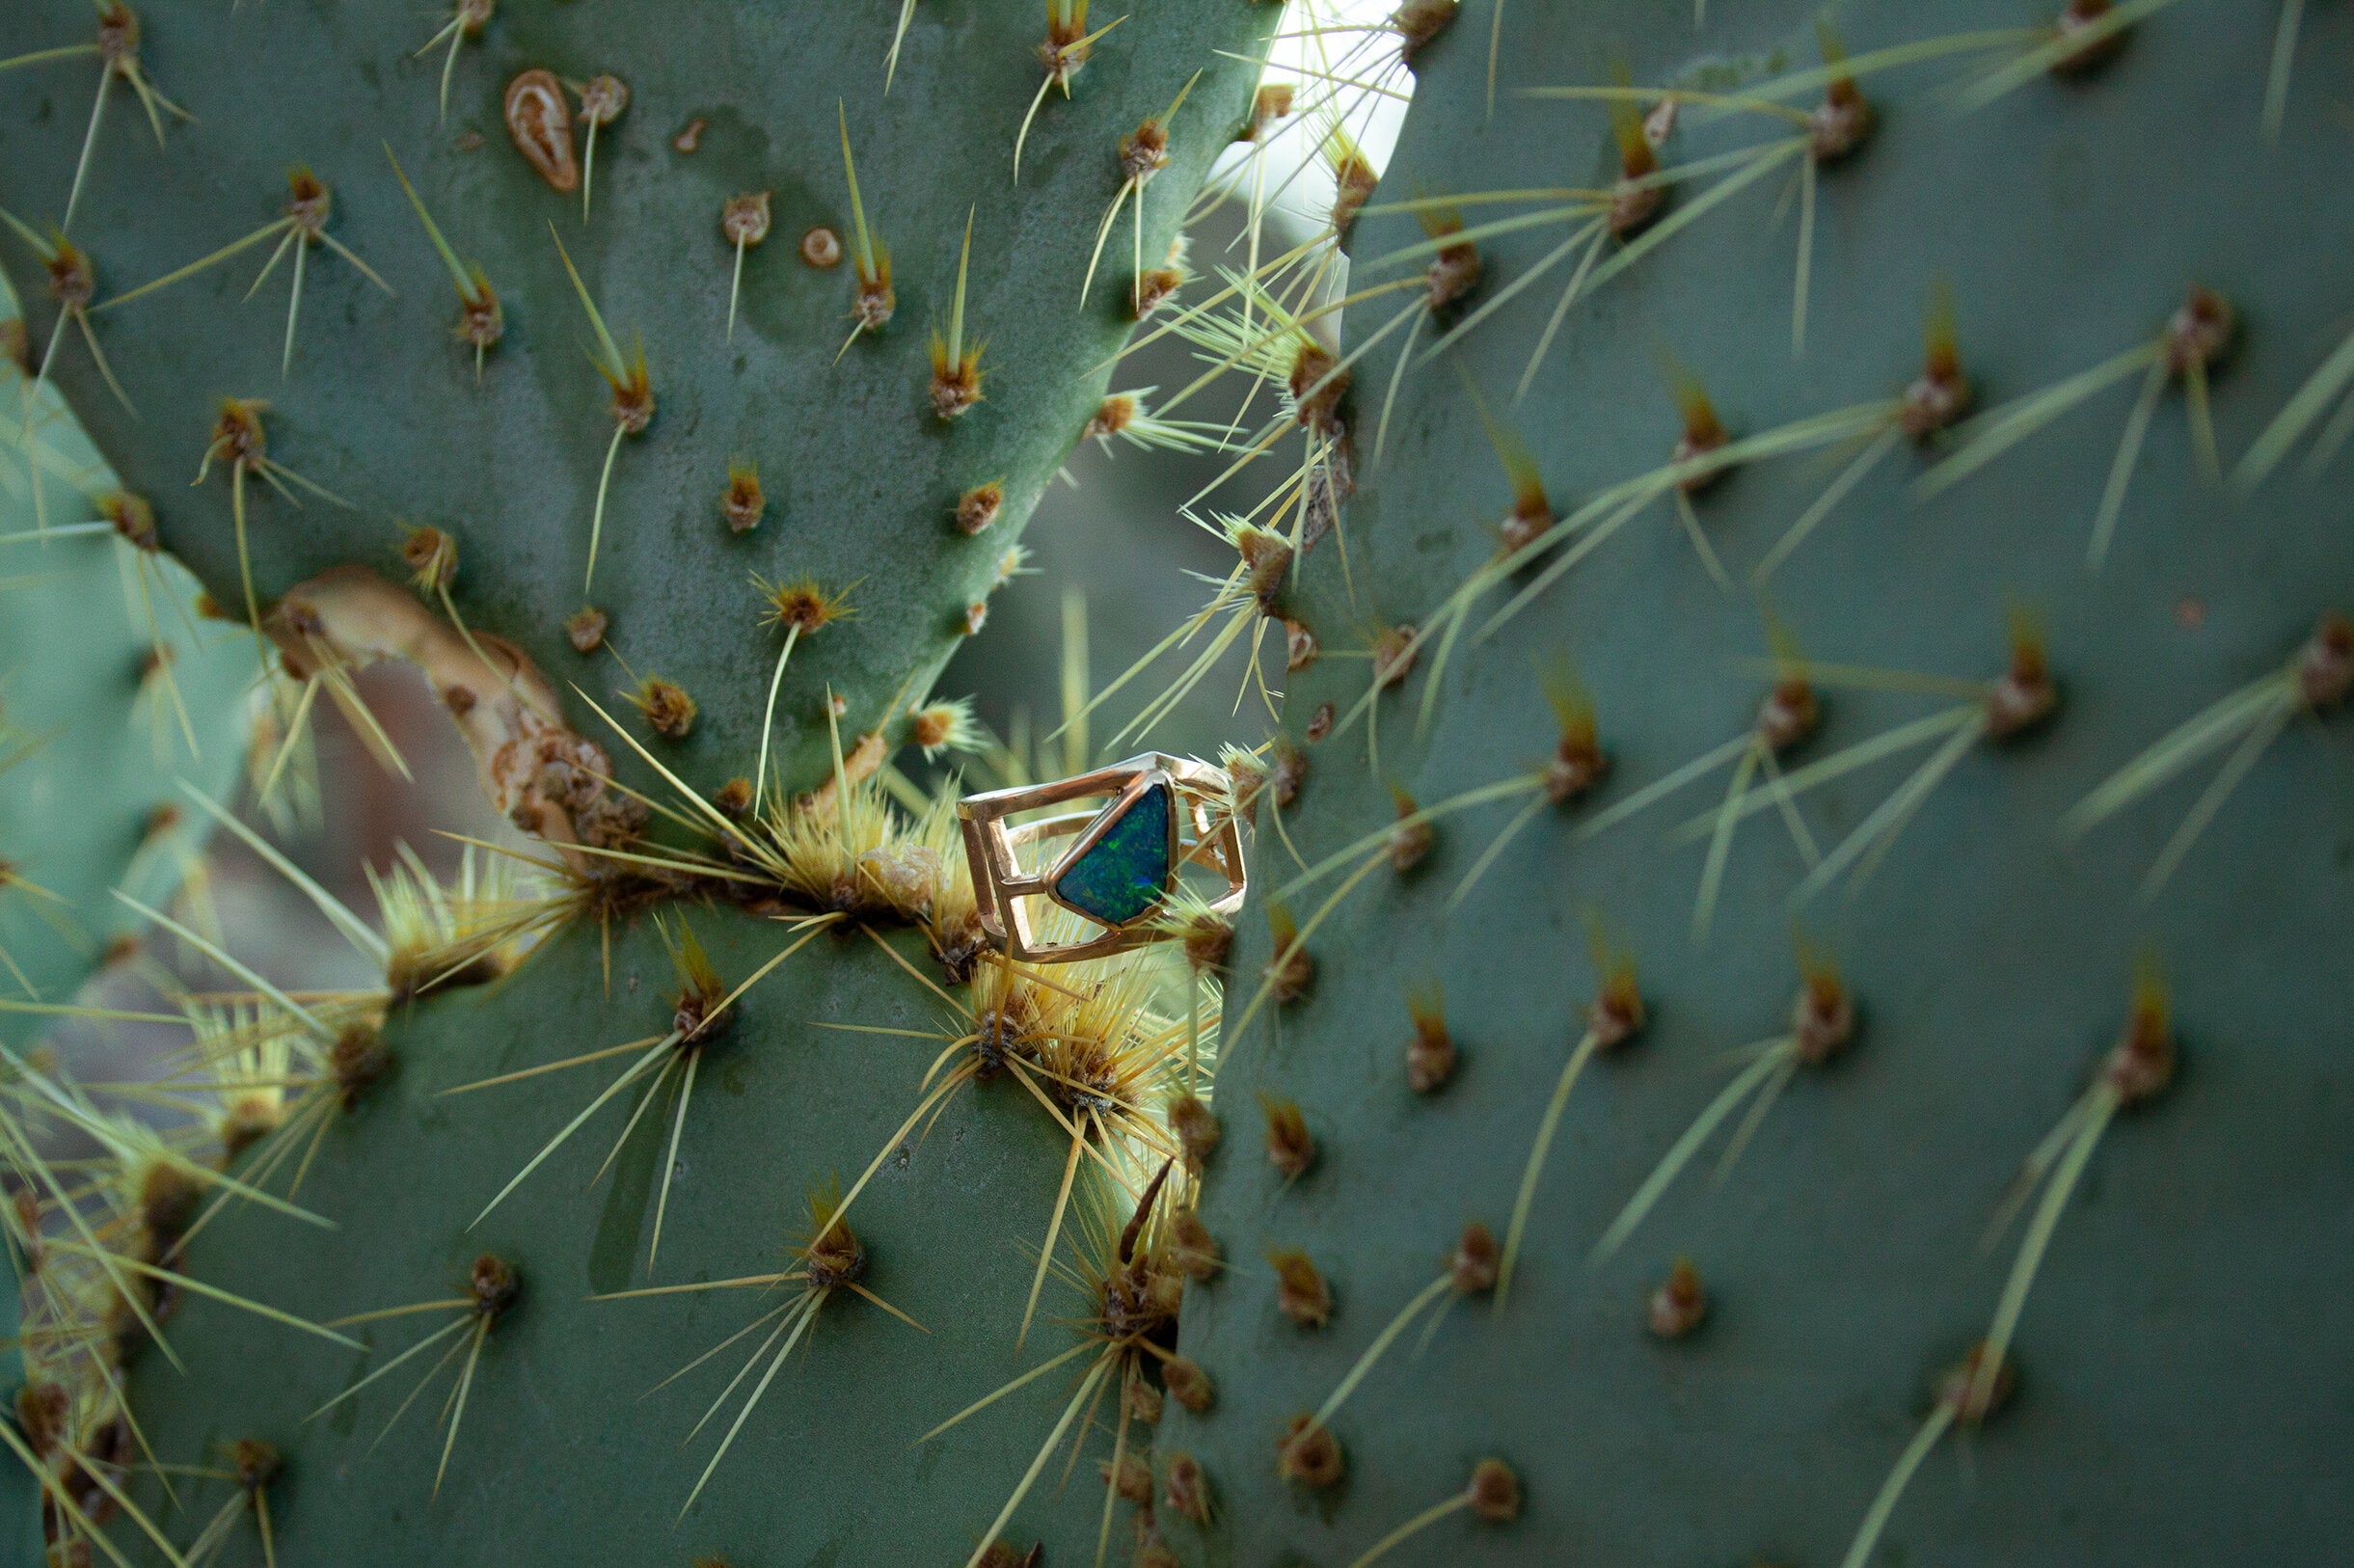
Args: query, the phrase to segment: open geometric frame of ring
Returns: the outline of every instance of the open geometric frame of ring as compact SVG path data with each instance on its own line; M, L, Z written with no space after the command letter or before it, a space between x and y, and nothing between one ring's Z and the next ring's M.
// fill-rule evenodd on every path
M1153 751L1070 778L977 794L960 800L959 813L983 929L1013 960L1032 962L1064 962L1114 954L1153 940L1150 923L1190 862L1225 878L1226 889L1208 906L1227 914L1240 907L1247 885L1243 854L1224 770ZM1071 941L1042 941L1028 900L1041 897L1098 927L1097 934ZM1031 810L1101 796L1111 798L1106 805L1008 826L1008 818ZM1016 852L1069 836L1074 841L1041 870L1022 871Z

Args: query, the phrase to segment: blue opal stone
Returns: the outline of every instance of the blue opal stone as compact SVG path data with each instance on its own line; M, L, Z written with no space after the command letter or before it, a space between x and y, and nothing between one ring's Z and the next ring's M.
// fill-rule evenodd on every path
M1169 786L1158 785L1134 798L1090 850L1062 873L1053 888L1063 902L1107 926L1121 926L1150 911L1160 901L1171 872L1169 844L1173 805Z

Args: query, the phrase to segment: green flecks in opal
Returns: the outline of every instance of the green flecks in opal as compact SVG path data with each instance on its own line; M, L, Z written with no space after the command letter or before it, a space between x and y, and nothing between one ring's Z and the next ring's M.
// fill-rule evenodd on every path
M1108 926L1122 926L1151 910L1163 893L1171 870L1169 844L1172 806L1170 787L1163 783L1142 793L1125 807L1094 846L1058 877L1054 889L1063 902Z

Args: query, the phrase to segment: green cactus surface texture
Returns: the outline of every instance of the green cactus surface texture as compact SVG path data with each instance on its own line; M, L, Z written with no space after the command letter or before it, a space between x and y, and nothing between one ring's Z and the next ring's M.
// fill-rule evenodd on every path
M300 1202L347 1222L328 1234L251 1204L225 1214L189 1248L198 1278L318 1322L408 1303L460 1300L458 1307L346 1327L372 1354L281 1329L218 1302L187 1301L165 1327L188 1364L186 1378L149 1352L133 1386L133 1407L159 1451L200 1453L236 1437L264 1437L286 1456L285 1480L269 1495L283 1561L404 1560L686 1560L690 1550L731 1560L963 1561L1015 1479L1051 1389L1036 1385L944 1439L911 1451L910 1442L1022 1369L1010 1328L1032 1269L1016 1247L969 1243L1042 1228L1062 1163L1036 1106L1010 1077L957 1099L910 1159L887 1163L848 1215L865 1266L826 1303L681 1523L681 1514L752 1384L769 1373L800 1282L622 1300L590 1299L645 1287L668 1126L638 1128L594 1191L582 1191L627 1119L626 1106L573 1142L476 1225L488 1200L643 1050L539 1082L569 1082L553 1097L523 1083L449 1095L451 1088L669 1030L679 983L652 922L613 942L609 998L595 928L575 927L499 991L389 1020L381 1041L396 1068L329 1132ZM899 1090L919 1078L938 1042L825 1028L932 1029L931 999L866 935L819 932L771 985L747 995L701 1065L664 1208L654 1284L788 1273L811 1229L810 1189L838 1167L847 1185L914 1103ZM512 1262L522 1290L486 1338L453 1445L433 1420L468 1359L463 1353L377 1443L426 1370L473 1335L472 1269L484 1253ZM731 988L795 940L755 916L692 912L682 917ZM409 1346L461 1322L461 1331L307 1425L305 1418ZM1090 1540L1100 1489L1074 1486L1064 1500L1063 1539ZM564 1042L546 1027L550 1014L610 1021L612 1034ZM187 1503L201 1520L236 1489L215 1482ZM754 1334L670 1382L712 1348L755 1323ZM753 1373L696 1429L748 1356ZM920 944L890 937L902 960L930 962ZM397 1224L359 1224L359 1216L396 1205ZM1054 1517L1024 1519L1026 1546Z
M195 617L196 589L184 570L139 538L144 524L51 390L26 406L47 493L39 506L21 439L0 462L0 1005L9 1011L0 1039L13 1051L41 1038L91 973L127 955L117 942L144 923L114 892L159 906L184 886L210 822L187 806L176 787L183 777L216 792L237 775L252 659ZM0 1481L0 1506L15 1537L39 1492L20 1465ZM0 336L14 343L22 324L12 293L0 282ZM28 372L12 356L0 374L22 389ZM6 435L19 438L28 427L10 414Z
M772 768L802 785L825 771L829 692L857 735L884 724L979 620L1030 507L1096 407L1131 309L1129 214L1084 307L1078 301L1100 215L1122 184L1121 139L1166 116L1142 208L1145 266L1157 268L1212 157L1244 122L1253 51L1275 14L1247 1L1145 8L1096 41L1069 87L1039 105L1016 184L1012 149L1040 84L1047 10L932 0L915 7L883 93L897 8L713 3L663 8L468 1L436 20L401 7L22 7L12 44L88 52L0 73L10 210L38 233L62 224L95 280L87 316L122 398L73 333L50 368L128 486L156 500L162 539L240 620L332 568L419 576L464 619L520 647L586 726L576 684L705 790L757 767L764 714L773 712ZM37 252L11 239L7 265L28 298L49 295ZM804 635L771 705L767 673L793 631ZM961 529L961 500L987 488L989 523ZM936 400L930 342L958 349ZM107 100L85 166L79 151L102 80ZM602 638L575 651L580 612L601 614ZM403 546L420 527L440 532L403 563ZM806 582L830 609L778 593Z
M235 777L244 755L241 722L254 671L252 653L227 646L226 627L198 618L196 587L174 560L136 541L148 521L80 434L53 390L30 410L43 465L43 504L37 508L23 454L21 414L14 397L0 465L0 996L32 1004L68 1002L78 985L108 957L108 942L143 924L110 890L160 907L178 887L209 824L178 792L183 777L215 794ZM43 1014L20 1014L0 1036L14 1044L39 1036ZM0 292L0 334L19 321L14 299ZM0 375L22 390L21 370L12 362Z
M1386 15L1321 0L1078 1L462 0L436 14L331 0L123 5L14 0L0 69L0 257L29 322L0 495L0 853L13 1047L32 1041L116 934L173 940L212 988L162 989L169 1055L128 1086L51 1049L0 1063L0 1212L22 1288L8 1562L88 1568L607 1562L706 1568L1368 1568L1379 1562L2012 1567L2325 1560L2354 1527L2345 1471L2354 808L2344 709L2354 689L2354 205L2341 79L2354 15L2295 0L1411 0ZM1059 731L999 739L933 684L1023 557L1019 527L1081 437L1210 455L1228 474L1176 508L1235 556L1155 657L1096 688L1070 601ZM368 869L376 908L349 910L272 841L306 724L332 708L383 749L353 670L384 659L419 666L516 836ZM268 861L382 979L359 990L289 990L180 883L206 823ZM1140 754L1180 701L1238 675L1226 785L1111 786L1127 816L959 820L957 798ZM1006 942L962 836L1003 829L1059 891L1040 929ZM1114 391L1122 350L1169 338L1202 366L1192 386ZM1061 965L1006 957L1111 932L1100 955ZM1189 256L1184 224L1221 207L1231 247ZM1248 901L1208 903L1247 838ZM1374 111L1412 100L1378 174Z
M12 723L75 704L71 756L106 775L69 799L88 821L47 840L76 895L121 888L217 971L161 1081L126 1097L52 1060L13 1068L5 1088L10 1235L23 1283L25 1374L5 1437L41 1499L17 1514L28 1562L988 1561L1125 1544L1179 1291L1162 1102L1214 1065L1215 1006L1166 946L1048 974L987 960L951 814L885 763L901 745L973 750L972 717L929 687L1020 561L1019 526L1082 434L1176 445L1132 400L1105 396L1122 340L1190 279L1178 232L1220 152L1254 129L1258 63L1281 8L1218 0L1089 18L1087 5L462 4L437 17L369 6L14 8L0 71L1 250L29 315L22 453L56 473L27 531L76 527L116 488L151 502L155 543L196 576L223 697L267 689L261 797L329 705L389 749L350 673L383 658L418 664L472 749L487 798L535 847L471 846L451 881L412 859L381 874L365 918L298 872L260 831L219 812L383 973L375 989L288 993L240 943L125 874L114 798L154 781L122 753L135 643L90 628L120 600L113 571L41 588L41 618L6 626L39 701L8 691ZM1108 1413L1124 1439L1071 1478L1074 1456ZM62 392L113 476L46 413ZM203 756L240 756L234 726L206 716ZM178 766L189 793L219 805L230 779ZM1046 1364L1104 1396L1080 1416ZM102 551L78 533L11 549Z
M1518 4L1464 20L1422 51L1403 141L1351 243L1361 291L1475 238L1485 276L1405 377L1371 462L1395 338L1356 377L1357 489L1329 546L1299 568L1283 610L1323 640L1284 703L1296 798L1237 945L1222 1093L1230 1121L1200 1210L1231 1267L1187 1300L1179 1346L1222 1391L1157 1435L1214 1501L1170 1538L1187 1562L2103 1563L2307 1560L2346 1533L2345 1238L2350 801L2342 700L2354 672L2344 331L2354 284L2339 82L2348 17L2290 4ZM1426 244L1397 203L1445 200L1473 227ZM1352 353L1386 315L1351 313Z

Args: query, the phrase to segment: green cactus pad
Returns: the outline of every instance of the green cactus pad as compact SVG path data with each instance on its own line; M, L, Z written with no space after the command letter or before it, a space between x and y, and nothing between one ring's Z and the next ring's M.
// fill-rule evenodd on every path
M170 558L136 548L114 531L69 531L98 519L93 502L120 488L52 389L32 405L35 458L41 463L42 503L37 507L21 432L13 411L0 462L0 855L15 884L0 879L0 998L24 1007L0 1025L0 1043L17 1053L43 1037L85 979L110 958L109 943L142 922L112 894L117 889L156 907L172 899L210 825L183 809L176 784L184 778L216 793L236 777L243 752L250 645L195 617L196 588ZM29 1473L12 1464L0 1483L0 1511L30 1563L36 1491ZM20 320L13 293L0 279L0 333ZM21 369L0 365L0 384L23 389ZM170 686L152 655L158 633L169 659ZM57 528L54 540L23 537Z
M602 703L657 676L684 690L700 715L663 756L701 788L751 768L781 639L751 576L846 593L851 613L796 651L775 702L775 770L800 788L825 774L827 693L845 698L853 735L882 724L977 623L1025 515L1094 411L1129 319L1124 217L1086 307L1079 296L1100 219L1123 182L1120 143L1198 79L1167 128L1166 164L1142 191L1142 256L1156 267L1211 160L1243 123L1256 54L1277 12L1238 0L1143 9L1098 41L1069 89L1040 105L1015 184L1015 135L1040 86L1043 11L929 0L913 9L885 96L896 9L698 3L651 17L620 5L503 5L462 35L412 10L155 7L138 17L136 68L194 121L164 116L161 151L125 79L115 78L77 203L70 199L98 61L80 55L0 71L0 202L37 229L67 214L98 277L91 322L138 417L118 404L76 340L52 370L129 484L164 497L163 540L232 608L245 606L228 454L192 492L226 398L256 399L270 470L246 474L252 588L261 605L329 567L355 562L397 576L403 525L432 525L456 541L455 608L471 624L517 642L563 694L575 683ZM552 189L508 132L505 95L530 70L553 72L537 103L612 71L629 91L619 119L571 127L577 189ZM856 244L842 142L845 116L866 221L887 250L897 313L851 343ZM981 400L952 423L933 416L928 340L951 333L970 217L961 349L979 352ZM458 259L489 282L501 332L477 362L454 283L395 176L389 148ZM319 241L288 245L289 165L326 187ZM91 14L55 6L21 29L23 44L65 48L90 40ZM972 537L956 525L960 497L992 482L1002 489L994 524ZM575 653L565 621L586 603L604 610L609 655ZM276 223L247 249L166 287L122 297ZM36 256L9 239L6 265L31 296L46 287ZM733 466L756 473L762 507L726 506ZM730 201L765 193L760 221L722 230ZM587 561L601 478L609 469L593 582ZM287 365L289 287L300 266L302 294ZM567 255L604 325L593 325L567 271Z
M289 674L331 686L344 664L401 655L424 664L501 807L547 839L574 923L492 990L460 938L480 903L406 884L403 937L335 918L386 975L384 994L302 1003L229 955L243 1012L199 1020L202 1117L168 1142L122 1129L112 1174L68 1198L16 1138L8 1158L41 1202L21 1234L40 1327L66 1323L11 1432L48 1469L52 1540L108 1514L99 1553L167 1537L196 1555L266 1525L278 1554L349 1561L561 1554L961 1562L1004 1531L1075 1558L1101 1535L1113 1500L1093 1473L1067 1490L1022 1457L1074 1427L1067 1383L1035 1380L925 1443L926 1429L1071 1345L1042 1319L1075 1308L1018 1242L1119 1241L1123 1336L1164 1333L1176 1276L1128 1257L1122 1199L1091 1200L1096 1167L1142 1156L1105 1122L1151 1129L1175 1025L1153 1023L1153 1067L989 1023L978 1088L918 1126L932 1046L901 1037L961 1006L918 955L823 933L743 1003L686 1118L637 1128L590 1200L591 1133L523 1169L596 1091L562 1073L440 1098L483 1073L673 1026L682 1039L593 1076L704 1061L702 1025L653 959L689 925L731 984L785 939L767 914L810 906L888 928L929 909L947 837L876 864L839 849L884 812L868 776L904 738L908 709L1019 561L1018 526L1094 415L1135 310L1130 262L1166 297L1177 225L1238 129L1276 8L1209 0L1085 24L1083 5L1021 16L950 0L852 17L830 6L697 5L662 15L470 2L439 18L324 11L63 14L0 74L10 276L52 290L61 351L47 368L128 484L162 497L162 539L231 615L260 623ZM800 1263L832 1302L750 1343L795 1349L736 1389L776 1383L697 1495L719 1428L644 1424L676 1391L631 1403L729 1333L728 1293L585 1302L631 1287L659 1230L663 1283ZM122 1269L162 1269L172 1366L84 1242L37 1243L41 1221L74 1233L89 1209ZM258 1200L211 1215L179 1246L216 1138L257 1188L290 1180L329 1232ZM797 1231L810 1195L903 1137L849 1222L867 1250L853 1258ZM691 864L647 846L585 734L712 852ZM1060 1065L1096 1160L1000 1074L1015 1051ZM347 1384L430 1338L445 1377L370 1453L422 1359L305 1422ZM29 1128L82 1115L77 1092L28 1069L0 1107ZM238 1147L284 1111L259 1102L290 1071L318 1140ZM1150 981L1120 980L1089 999L1115 1039L1140 1028ZM424 1313L361 1318L369 1360L296 1323L440 1301ZM1129 1344L1078 1381L1133 1402L1147 1353ZM549 791L601 802L598 831L552 831ZM147 1458L210 1468L169 1511ZM90 275L43 276L51 224L89 257ZM977 939L932 929L954 981L971 978ZM321 1025L389 1009L387 1081L367 1028ZM904 1174L936 1167L943 1192L901 1198ZM625 746L588 715L631 701ZM107 1382L114 1346L135 1356L124 1401Z
M870 1262L861 1284L923 1329L840 1291L753 1411L691 1510L680 1512L775 1344L765 1329L658 1390L723 1339L792 1300L793 1284L611 1300L591 1296L782 1271L810 1222L805 1201L836 1175L847 1185L893 1137L935 1046L874 1031L927 1029L937 1004L857 930L820 933L736 1004L730 1028L710 1047L686 1117L652 1277L647 1270L672 1099L667 1095L594 1184L590 1180L631 1114L624 1095L476 1224L485 1204L631 1058L451 1096L456 1087L669 1029L677 981L650 921L611 933L609 990L596 927L576 925L505 985L418 1001L385 1028L393 1070L330 1123L298 1202L341 1223L326 1231L250 1204L226 1209L187 1248L193 1276L314 1321L465 1294L472 1260L492 1252L521 1274L521 1295L490 1332L437 1499L451 1367L379 1443L378 1436L433 1360L423 1356L311 1421L305 1417L450 1316L398 1316L350 1328L371 1356L191 1296L164 1325L188 1375L149 1349L133 1367L131 1403L159 1452L210 1454L241 1436L268 1440L286 1459L270 1500L281 1561L555 1560L570 1554L655 1563L716 1554L729 1561L962 1562L1014 1488L1067 1389L1042 1379L930 1444L917 1438L1063 1345L1050 1325L1017 1350L1013 1327L1060 1168L1062 1139L1010 1078L955 1098L936 1124L887 1159L847 1217ZM691 907L678 912L731 988L798 938L778 922ZM1041 1492L1012 1531L1072 1557L1092 1547L1101 1488L1074 1483L1057 1503ZM690 1441L698 1418L767 1338L757 1369ZM903 958L926 962L920 944L893 938Z
M18 369L0 365L0 386L11 389L9 428L0 441L0 860L9 870L0 879L0 998L63 1005L107 956L108 943L143 922L111 895L114 888L157 908L172 899L209 825L180 797L179 780L219 795L236 778L244 758L246 696L255 670L251 643L221 623L199 618L196 587L172 558L125 543L98 508L121 488L51 389L34 406L32 430L42 464L42 506L36 507L21 437ZM18 1013L0 1024L0 1041L18 1049L45 1033L52 1016ZM19 318L5 284L0 284L0 331Z
M1800 152L1736 157L1819 129L1723 96L1684 101L1656 155L1671 194L1623 231L1573 193L1475 207L1476 192L1568 185L1625 195L1604 101L1522 91L1634 83L1752 95L1822 64L1811 6L1656 4L1506 5L1493 57L1485 15L1428 45L1398 155L1352 238L1360 289L1430 260L1397 201L1455 199L1470 224L1571 208L1479 239L1487 267L1444 352L1407 370L1380 462L1366 460L1391 348L1358 373L1359 488L1343 513L1348 550L1311 556L1287 607L1328 652L1290 682L1285 720L1295 743L1333 705L1256 902L1288 906L1317 982L1231 1041L1222 1095L1297 1102L1320 1152L1303 1175L1231 1146L1208 1168L1203 1216L1233 1266L1187 1301L1180 1348L1220 1382L1219 1403L1159 1434L1197 1462L1215 1506L1171 1540L1195 1564L1357 1563L1393 1529L1441 1511L1385 1561L1839 1564L1911 1446L1925 1450L1868 1560L2008 1565L2311 1559L2354 1527L2337 1473L2353 1430L2324 1370L2344 1358L2348 1293L2344 915L2354 889L2341 622L2354 601L2354 462L2308 463L2319 418L2261 485L2242 461L2344 336L2354 286L2345 144L2321 64L2348 46L2348 17L2309 10L2277 143L2262 128L2282 7L2133 4L2115 58L2063 79L2044 68L2051 5L1842 5L1833 19L1878 127L1809 176ZM1509 1298L1447 1283L1468 1221L1505 1234L1540 1122L1583 1034L1590 1043L1533 1193ZM1441 657L1449 589L1500 557L1499 527L1525 517L1465 379L1532 453L1549 505ZM2024 1233L2049 1239L2011 1344L2016 1387L2001 1406L1936 1381L1990 1331ZM1943 280L1978 422L1919 442L1883 435L1955 383L1923 370L1920 320ZM2101 788L2219 697L2269 678L2211 726L2196 763L2151 795ZM1675 1144L1742 1074L1788 1088L1761 1113L1722 1100L1716 1132L1637 1225L1616 1224ZM1327 1400L1418 1291L1436 1327L1409 1322L1327 1419L1339 1455L1301 1448L1284 1478L1278 1443ZM1397 824L1396 785L1437 834L1411 879L1379 865L1317 925L1309 917ZM1428 628L1404 683L1366 714L1367 626ZM1991 452L2021 399L2103 366L2108 390ZM1272 1253L1298 1251L1338 1302L1326 1328L1299 1327ZM1443 985L1449 1076L1418 1093L1431 1030L1407 1002ZM1526 1488L1516 1522L1480 1511L1473 1468L1492 1455ZM1263 919L1243 918L1232 1019L1271 956ZM1829 410L1874 411L1771 458L1755 444ZM1514 396L1588 242L1595 258L1523 397ZM1825 1030L1826 988L1792 1016L1805 965L1836 966L1841 1029ZM1836 483L1847 491L1758 589L1751 577ZM1812 223L1803 354L1791 323L1801 219ZM1799 835L1745 738L1772 730ZM1995 35L1875 70L1887 49L1976 29ZM2226 478L2204 473L2191 399L2205 392ZM1722 421L1679 420L1672 355ZM1850 770L1826 765L1909 723L1912 743ZM1708 920L1695 920L1720 823L1734 827ZM2170 1024L2134 988L2145 954L2171 992ZM2130 479L2096 569L2096 524L2120 468ZM1612 954L1631 957L1638 1008L1611 1002ZM2220 807L2184 855L2169 854L2203 798ZM2237 312L2237 342L2216 349L2218 315L2202 286ZM1773 97L1813 116L1822 73ZM2039 1145L2045 1185L2012 1191ZM1941 1402L1970 1432L1924 1428ZM1352 343L1387 314L1352 311Z

